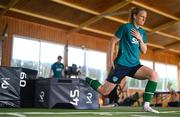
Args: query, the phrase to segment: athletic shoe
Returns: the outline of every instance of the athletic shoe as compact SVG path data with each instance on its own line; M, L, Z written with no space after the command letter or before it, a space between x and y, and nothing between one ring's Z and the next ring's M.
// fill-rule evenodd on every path
M149 106L145 107L143 107L143 110L146 112L159 113L159 111L153 109Z

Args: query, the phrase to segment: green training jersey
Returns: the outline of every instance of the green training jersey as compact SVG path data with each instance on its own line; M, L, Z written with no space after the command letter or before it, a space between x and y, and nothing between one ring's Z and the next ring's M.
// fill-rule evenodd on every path
M57 63L54 63L51 67L51 68L53 72L53 77L57 79L63 78L62 77L62 72L64 68L64 65L61 63L55 62Z
M139 27L140 28L136 28L134 24L132 23L126 23L128 24L124 24L121 26L119 28L115 34L115 35L119 40L120 38L119 49L119 54L117 59L116 60L117 63L124 66L131 67L135 66L139 64L140 64L140 46L139 42L135 37L131 35L131 30L134 29L138 31L141 35L144 43L146 43L146 33L143 29Z

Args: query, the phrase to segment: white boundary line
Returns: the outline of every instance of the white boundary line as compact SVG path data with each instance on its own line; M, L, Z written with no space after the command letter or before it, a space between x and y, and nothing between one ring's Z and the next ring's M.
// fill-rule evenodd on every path
M17 117L26 117L26 116L20 113L16 112L9 112L11 113L6 112L2 113L0 111L0 115L11 115Z
M112 115L127 114L138 114L147 113L149 112L144 112L138 111L140 112L0 112L0 115L11 115L17 117L26 117L26 115L75 115L82 114L80 115L86 114L101 115ZM163 111L161 112L159 113L169 113L180 114L180 111ZM129 116L140 117L152 117L152 116L140 115L131 115ZM153 116L154 117L159 117L157 116Z
M132 115L130 116L137 117L160 117L158 116L154 116L142 115Z

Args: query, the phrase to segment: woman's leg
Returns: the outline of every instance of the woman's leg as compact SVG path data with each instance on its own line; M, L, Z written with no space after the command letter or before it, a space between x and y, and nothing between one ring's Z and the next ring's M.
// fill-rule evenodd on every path
M143 95L144 103L144 107L145 111L154 112L154 113L158 113L159 112L151 108L150 107L150 103L153 97L155 91L156 91L158 76L157 72L156 72L153 70L145 66L142 66L142 67L138 69L136 73L134 75L135 78L138 79L143 80L148 79L148 82L145 88L144 97Z
M98 80L94 80L88 77L87 76L86 81L93 89L97 91L104 96L105 96L109 95L111 91L115 88L116 84L112 83L108 81L104 81L106 82L102 85Z
M139 68L134 75L135 78L141 80L146 80L146 79L157 82L158 78L158 76L157 72L156 72L150 68L145 66L143 66Z
M143 66L138 70L137 71L134 76L136 78L141 80L148 79L148 82L145 89L144 97L144 101L146 102L150 102L153 96L157 86L158 74L153 70L145 66Z
M98 88L98 92L103 95L105 96L109 95L114 88L115 88L116 84L114 84L108 81L105 82L105 83Z

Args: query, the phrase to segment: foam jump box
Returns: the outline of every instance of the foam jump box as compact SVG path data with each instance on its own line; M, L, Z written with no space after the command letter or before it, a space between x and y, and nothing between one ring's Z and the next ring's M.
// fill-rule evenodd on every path
M36 90L35 107L56 108L66 108L85 109L99 109L98 95L99 94L86 84L84 80L76 78L70 78L62 79L58 80L54 78L49 78L45 79L37 79L36 82Z

